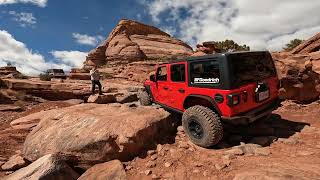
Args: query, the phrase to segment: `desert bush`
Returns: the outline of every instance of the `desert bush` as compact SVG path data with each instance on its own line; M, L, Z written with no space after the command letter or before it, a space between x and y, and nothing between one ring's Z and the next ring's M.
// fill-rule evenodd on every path
M214 43L216 49L222 53L227 52L244 51L249 51L250 49L250 47L244 44L245 45L240 45L232 40L228 40L228 39L224 41L218 41Z
M284 45L286 46L282 49L286 51L291 51L292 50L303 42L303 40L299 39L295 39L291 40L288 44Z

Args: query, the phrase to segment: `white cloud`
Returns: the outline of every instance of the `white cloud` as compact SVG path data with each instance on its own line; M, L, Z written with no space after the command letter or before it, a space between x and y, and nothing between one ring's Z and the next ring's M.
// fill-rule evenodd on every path
M34 14L30 13L22 12L18 13L14 11L9 11L9 15L12 15L13 16L13 20L19 23L20 26L24 27L28 26L35 27L33 26L37 23L37 19L32 15Z
M51 53L55 59L57 59L61 61L62 63L67 65L71 67L80 67L82 66L85 59L88 54L89 53L77 51L52 51Z
M88 45L93 46L97 45L102 39L103 41L103 37L101 36L90 36L86 34L74 33L72 35L74 39L75 39L77 43L84 45Z
M171 35L172 36L176 34L176 29L172 27L161 27L161 30Z
M143 1L147 6L148 11L154 22L161 24L165 24L167 30L168 28L167 22L173 27L178 29L178 36L194 46L197 43L204 41L213 40L218 41L228 39L232 39L240 43L244 43L252 47L252 49L263 49L267 48L271 50L279 50L292 39L297 38L307 39L315 33L319 32L320 20L319 16L320 0L310 0L306 1L296 0L284 0L280 1L276 0L258 0L254 1L250 0L213 0L209 1L197 0L182 0L178 1L164 0L154 0L152 1Z
M24 72L22 73L31 74L35 74L40 72L50 67L46 64L43 56L37 53L35 53L28 49L25 44L14 39L14 37L6 31L0 30L0 61L2 65L7 63L8 62L12 63L13 65L17 66L18 70Z
M0 0L0 5L14 4L19 3L29 3L34 4L40 7L45 7L47 4L47 0Z
M48 69L53 68L61 68L67 71L74 67L79 67L81 66L86 54L78 51L53 51L52 54L56 58L56 62L46 61L44 57L40 54L36 53L29 49L27 47L24 43L16 40L11 34L4 30L0 30L0 66L5 66L8 62L17 67L20 72L30 75L37 75L42 72Z

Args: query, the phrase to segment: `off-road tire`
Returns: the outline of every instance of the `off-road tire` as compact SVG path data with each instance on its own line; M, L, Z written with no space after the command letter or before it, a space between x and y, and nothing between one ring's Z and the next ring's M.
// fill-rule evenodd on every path
M139 100L141 105L144 106L150 106L152 104L151 99L149 95L146 91L143 91L139 92Z
M207 148L217 144L222 139L223 135L223 128L219 115L218 115L207 107L197 105L187 109L184 113L182 117L182 124L186 133L189 137L193 143L199 146ZM203 133L202 137L198 137L198 138L191 132L194 132L190 126L191 123L198 123L201 127L203 131Z

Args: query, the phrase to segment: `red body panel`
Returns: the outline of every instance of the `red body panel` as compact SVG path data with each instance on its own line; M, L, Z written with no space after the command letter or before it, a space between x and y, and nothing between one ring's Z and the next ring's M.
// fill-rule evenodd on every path
M162 104L174 109L184 112L185 110L183 106L185 100L188 96L193 95L201 95L210 97L213 99L216 94L220 94L224 97L224 101L221 103L216 103L221 113L221 116L230 117L234 116L238 114L246 112L268 103L278 98L278 87L279 81L277 77L272 77L263 81L268 84L270 91L270 97L264 101L259 103L255 102L255 95L256 83L253 83L242 86L239 88L231 90L226 90L210 88L188 87L188 77L187 72L188 66L187 62L174 63L177 64L185 64L186 68L186 82L172 82L170 75L170 66L174 64L166 64L160 66L167 66L168 73L167 74L167 82L161 81L153 82L149 80L145 81L145 85L150 86L151 92L155 102ZM227 103L227 96L234 93L241 94L246 91L248 94L246 103L243 99L243 96L240 96L240 104L230 107ZM184 90L183 93L178 90Z

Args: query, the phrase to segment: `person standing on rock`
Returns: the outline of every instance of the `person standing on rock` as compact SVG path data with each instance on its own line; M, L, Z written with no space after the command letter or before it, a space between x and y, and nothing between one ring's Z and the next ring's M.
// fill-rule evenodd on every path
M98 85L99 89L99 95L102 95L102 86L100 82L100 74L97 68L97 66L95 66L90 70L90 74L92 83L92 94L95 94L95 86Z

